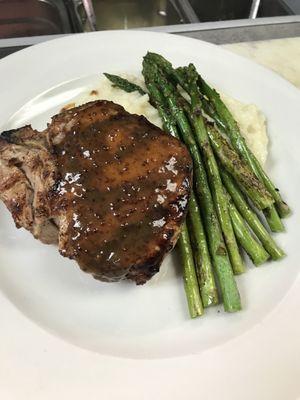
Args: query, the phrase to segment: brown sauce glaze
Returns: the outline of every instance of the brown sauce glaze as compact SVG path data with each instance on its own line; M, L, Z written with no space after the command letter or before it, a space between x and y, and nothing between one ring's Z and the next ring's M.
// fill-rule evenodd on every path
M91 114L90 123L77 121L72 130L55 148L59 172L61 177L57 189L60 199L66 198L72 202L72 215L67 229L68 237L68 246L71 250L69 256L77 260L82 269L92 273L96 278L109 281L119 280L135 274L134 268L145 268L142 262L147 252L153 268L144 274L153 275L157 270L164 254L172 245L170 238L174 236L174 229L183 220L187 206L190 187L192 165L188 152L179 142L152 125L144 118L123 111L98 122ZM137 283L144 283L146 277Z

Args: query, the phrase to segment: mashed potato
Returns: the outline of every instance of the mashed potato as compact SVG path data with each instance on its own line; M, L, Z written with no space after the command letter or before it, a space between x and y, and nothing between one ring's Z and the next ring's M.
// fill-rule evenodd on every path
M237 100L222 94L222 98L236 120L240 128L241 132L245 138L248 145L261 163L264 164L267 158L268 138L266 130L266 121L264 116L258 108L253 104L246 104L242 103ZM162 128L162 123L157 111L149 103L148 95L142 95L137 92L127 93L122 90L113 87L107 79L103 77L99 80L99 84L93 90L86 93L86 94L75 100L75 104L79 105L93 100L104 99L112 101L123 106L128 112L143 115L152 123ZM133 76L125 75L127 79L139 85L144 88L144 83L141 77L139 78Z

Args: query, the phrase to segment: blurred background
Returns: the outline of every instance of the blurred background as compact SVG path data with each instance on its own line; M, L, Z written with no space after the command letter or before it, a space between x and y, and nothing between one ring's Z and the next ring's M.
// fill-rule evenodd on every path
M244 20L257 19L265 17L274 17L300 15L300 0L183 0L0 0L0 39L9 38L49 35L112 29L122 29L179 26L183 24L191 24L217 21Z

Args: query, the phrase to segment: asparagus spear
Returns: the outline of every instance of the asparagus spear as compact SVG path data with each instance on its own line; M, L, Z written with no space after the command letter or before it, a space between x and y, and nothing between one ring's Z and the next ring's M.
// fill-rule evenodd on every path
M226 131L234 147L247 162L256 175L264 184L266 188L274 198L276 206L281 217L285 217L289 215L291 211L286 203L283 201L279 192L266 174L256 158L247 145L239 130L238 126L231 113L221 99L218 93L213 89L199 76L199 82L200 90L209 100L212 104L216 112L226 128ZM273 210L271 217L271 225L273 221L275 229L280 227L278 221L275 220L276 216L275 212Z
M276 204L275 202L276 207L273 205L263 210L263 212L270 227L273 232L280 232L284 231L284 225L280 219L280 215L282 218L286 216L291 212L286 209L287 206L284 202L284 205L279 205L277 200ZM222 119L216 112L213 106L207 99L205 96L201 96L203 107L206 114L215 121L219 128L226 134L227 128ZM278 194L276 189L274 194L274 187L271 181L269 183L270 186L265 185L270 193L276 201L276 197L278 201L279 200ZM257 170L261 169L262 174L265 176L265 180L270 180L265 173L253 154L253 162L257 162ZM258 173L255 172L251 165L248 164L249 166L258 178ZM282 254L279 258L280 258L285 254L280 250Z
M214 207L204 167L188 121L182 109L178 105L174 94L172 85L168 82L160 72L155 64L153 64L145 56L143 64L143 67L148 69L148 73L161 91L167 103L173 117L176 121L179 127L184 141L189 149L194 162L195 188L203 209L203 219L208 237L210 251L219 282L223 298L224 305L224 309L229 312L237 311L241 309L240 297L231 267Z
M194 258L198 279L203 306L206 307L218 304L218 295L212 268L211 260L207 244L206 236L196 198L193 192L192 193L189 204L189 208L187 218L189 228L190 227L192 247L194 251Z
M119 76L107 73L104 73L105 77L110 80L113 84L113 86L117 87L123 90L128 93L136 91L140 93L141 95L145 95L146 93L140 86L128 81L128 80Z
M272 232L284 232L285 230L285 228L282 222L275 206L276 205L273 205L263 210L263 213L265 217Z
M191 318L194 318L203 314L203 306L201 300L193 258L193 252L191 247L189 235L186 223L184 223L181 232L178 242L183 269L183 274L185 290L187 298L189 310Z
M228 197L228 202L231 219L232 218L234 230L237 238L239 242L248 254L253 262L256 266L260 265L267 261L270 256L266 251L263 246L254 239L249 230L241 215L235 206L229 195Z
M191 234L194 253L194 257L203 305L205 307L216 304L218 304L218 296L209 253L207 245L206 235L204 230L200 212L194 193L192 191L189 204L188 219L188 225L191 229ZM173 136L180 138L175 121L167 110L166 107L163 96L151 79L151 68L149 72L148 64L144 64L143 73L151 102L157 109L163 122L164 129Z
M153 52L147 52L145 58L150 62L157 65L161 70L165 72L165 73L171 81L170 83L174 83L174 84L178 83L185 89L187 89L185 78L184 74L181 73L174 69L171 63L161 55Z
M284 230L284 226L280 218L274 205L273 203L272 205L267 208L264 209L263 212L269 225L270 229L274 232L283 232ZM206 114L212 118L217 124L220 129L226 134L227 130L226 126L225 126L223 121L216 112L212 105L209 102L203 95L202 97L203 107ZM257 173L256 176L258 176Z
M211 144L215 151L215 153L218 157L222 166L232 175L241 186L243 190L249 197L257 207L261 210L270 206L274 201L269 193L261 182L248 166L248 164L239 156L228 141L220 134L213 124L207 123L207 131Z
M197 74L194 67L191 64L187 70L187 89L191 99L191 106L192 110L191 115L192 124L194 129L195 138L201 151L208 176L215 206L223 233L234 273L239 274L245 272L245 267L241 258L233 229L228 209L227 201L220 176L218 166L213 153L209 140L201 110L202 106L197 85Z
M258 174L262 180L268 190L271 194L275 200L275 202L276 208L281 218L285 218L291 214L291 211L289 207L282 199L279 191L274 185L263 169L256 157L252 154L252 162L256 169Z
M284 226L278 214L275 206L271 204L271 206L263 210L263 212L270 227L273 232L280 232L284 231ZM227 130L226 126L225 126L223 121L216 112L211 103L203 96L202 95L202 99L204 107L205 112L215 121L220 129L226 134ZM252 168L250 165L250 167L254 173L255 172ZM256 176L258 176L257 173Z
M286 255L283 251L276 243L265 228L254 211L250 207L245 198L235 183L232 178L225 170L221 170L221 176L224 184L227 190L234 202L237 208L242 216L251 228L257 237L261 242L267 251L271 256L273 260L278 260L284 257Z

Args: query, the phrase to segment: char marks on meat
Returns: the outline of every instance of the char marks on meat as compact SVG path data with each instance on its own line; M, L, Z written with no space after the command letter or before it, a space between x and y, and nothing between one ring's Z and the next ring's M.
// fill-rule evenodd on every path
M171 250L175 244L186 212L191 182L192 164L188 151L178 140L168 135L141 116L129 114L120 106L108 101L95 101L63 112L53 117L46 130L39 132L28 126L16 130L3 132L0 138L0 196L13 216L17 227L24 227L44 243L58 243L60 254L77 261L81 269L104 281L133 280L138 284L143 284L157 272L165 254Z

